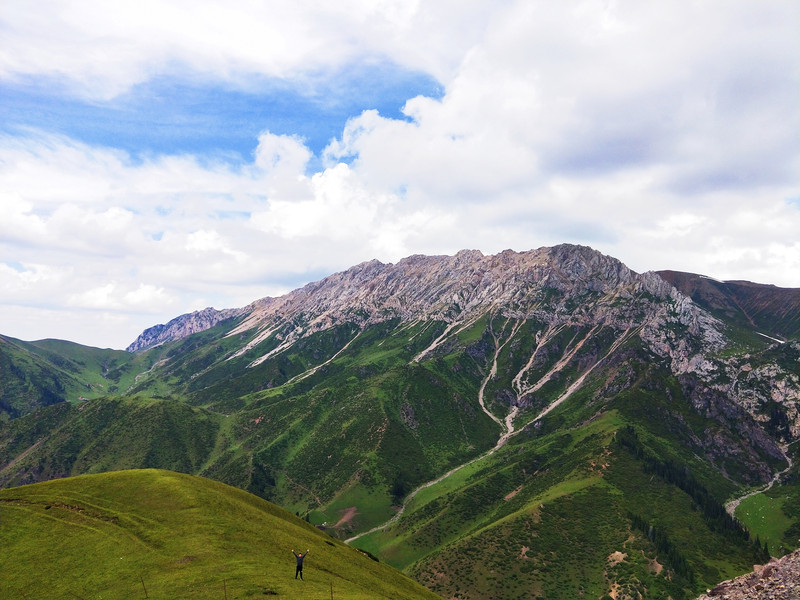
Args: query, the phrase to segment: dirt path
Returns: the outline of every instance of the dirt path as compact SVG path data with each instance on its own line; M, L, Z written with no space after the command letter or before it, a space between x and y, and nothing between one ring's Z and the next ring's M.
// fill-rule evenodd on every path
M484 402L484 391L489 381L496 375L497 367L497 361L499 354L502 349L518 331L520 324L514 327L506 340L501 344L497 336L492 332L495 343L495 351L491 369L482 382L479 390L478 401L481 408L488 416L503 427L504 431L493 448L483 454L455 467L437 478L422 484L407 495L396 514L386 522L371 529L346 539L344 543L350 543L362 537L387 528L399 520L409 503L420 491L437 484L464 468L492 454L504 445L515 432L513 422L518 410L514 405L503 422L487 409Z
M513 327L507 339L501 343L499 338L492 330L492 334L495 344L495 350L490 371L483 380L479 390L478 401L483 411L496 422L503 426L504 430L494 447L482 454L454 468L433 480L424 483L408 494L396 514L386 522L371 529L346 539L344 543L350 543L362 537L387 528L397 522L402 515L413 498L421 491L441 482L460 470L494 454L497 450L504 446L510 438L522 431L514 428L514 420L518 412L518 406L513 406L506 417L502 421L487 409L484 402L484 390L491 379L497 374L497 360L502 349L516 334L521 326L521 321ZM542 410L528 425L532 424L538 421L559 405L581 386L585 378L598 364L604 360L626 340L632 335L631 329L626 329L612 345L608 352L584 373L558 398ZM528 362L519 374L514 378L514 382L518 383L525 371L530 368L531 361ZM441 342L445 334L443 334L431 347ZM558 362L561 368L567 364L568 360ZM577 349L570 349L570 357L574 355ZM426 351L415 357L414 361L423 356ZM552 377L553 370L545 376ZM581 340L578 345L582 345L585 340Z
M753 496L770 490L780 479L787 472L793 467L793 462L788 452L788 445L783 445L781 450L788 465L784 470L775 473L771 481L765 485L749 492L726 503L725 508L730 516L735 516L736 510L742 501Z

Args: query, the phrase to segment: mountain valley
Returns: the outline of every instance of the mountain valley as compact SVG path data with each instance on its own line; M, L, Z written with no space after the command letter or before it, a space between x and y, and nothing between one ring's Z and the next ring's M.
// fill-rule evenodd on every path
M637 274L617 260L584 246L562 246L487 256L471 249L452 256L412 256L393 264L366 262L277 298L265 298L239 309L199 311L145 331L126 351L102 350L56 340L25 342L0 335L0 487L9 488L81 475L154 468L202 476L236 487L277 504L398 569L444 598L690 598L800 545L800 291L742 282L721 282L674 270ZM725 503L771 484L769 489L745 498L732 516Z

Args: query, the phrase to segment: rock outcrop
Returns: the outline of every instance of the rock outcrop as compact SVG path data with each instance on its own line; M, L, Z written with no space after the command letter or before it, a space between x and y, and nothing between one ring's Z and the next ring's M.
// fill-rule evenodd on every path
M229 318L234 317L242 313L243 309L232 309L218 310L209 307L202 310L180 316L164 324L156 325L147 329L132 343L125 349L130 352L138 352L155 347L166 342L185 338L192 334L206 330Z
M768 564L761 566L756 566L753 572L722 583L700 596L697 600L800 600L800 549L792 553L778 559L771 560Z

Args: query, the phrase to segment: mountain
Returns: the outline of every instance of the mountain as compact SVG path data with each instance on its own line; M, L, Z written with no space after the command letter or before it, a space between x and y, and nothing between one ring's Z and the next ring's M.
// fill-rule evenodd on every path
M746 328L753 328L765 335L783 340L800 338L800 289L789 289L743 281L719 281L699 275L673 271L658 271L659 275L700 306L724 320L735 323Z
M159 598L205 599L209 598L288 597L422 600L437 597L402 574L337 541L283 509L237 489L208 480L161 470L140 470L76 477L0 491L0 543L4 551L0 555L0 597L7 598ZM310 552L304 564L304 581L294 580L294 550Z
M211 328L220 322L238 315L243 309L231 309L219 310L209 307L202 310L180 316L164 324L156 325L147 329L132 343L125 349L129 352L138 352L155 347L168 341L184 338L192 334Z
M797 440L800 435L800 346L788 319L769 329L769 314L779 315L780 302L736 296L745 313L713 308L704 294L687 295L658 273L637 274L615 259L580 245L487 255L467 250L452 256L412 256L393 264L366 262L277 298L263 298L189 335L177 324L151 347L125 354L124 375L109 374L105 385L119 390L98 398L63 394L67 402L32 408L0 426L0 487L70 475L133 467L164 467L217 479L277 503L402 570L443 596L456 598L581 597L690 597L765 560L765 548L777 555L797 547L800 501ZM771 483L772 488L741 503L734 520L725 510L726 501ZM754 503L768 509L768 519L744 518ZM38 349L17 342L21 357Z
M44 340L36 342L27 342L0 335L0 422L26 414L42 406L118 393L133 383L136 375L144 362L124 351L102 350L60 340Z

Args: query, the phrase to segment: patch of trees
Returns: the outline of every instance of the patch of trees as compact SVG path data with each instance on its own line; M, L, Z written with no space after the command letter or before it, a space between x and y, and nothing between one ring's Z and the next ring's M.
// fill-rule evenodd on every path
M716 532L732 537L743 543L751 543L757 556L768 561L769 555L758 539L751 539L749 532L739 521L727 513L723 504L714 497L692 474L687 467L668 459L659 459L646 448L638 437L633 426L629 425L618 431L616 436L618 443L640 461L645 473L654 474L683 491L691 497L698 509L702 512L709 527Z
M633 513L629 513L628 516L634 529L638 530L648 537L648 539L655 545L659 557L679 576L685 579L690 583L694 583L695 577L686 559L679 551L670 540L665 530L650 523L642 517Z

